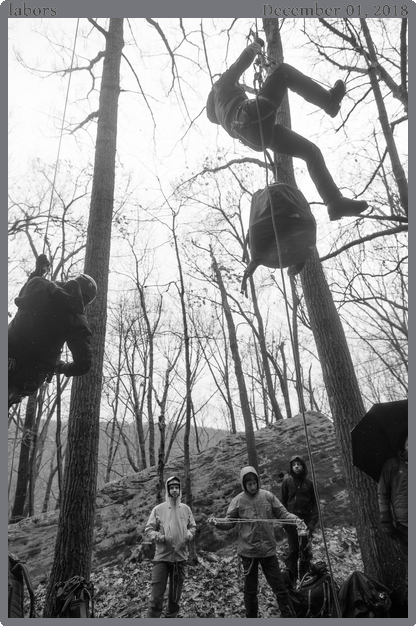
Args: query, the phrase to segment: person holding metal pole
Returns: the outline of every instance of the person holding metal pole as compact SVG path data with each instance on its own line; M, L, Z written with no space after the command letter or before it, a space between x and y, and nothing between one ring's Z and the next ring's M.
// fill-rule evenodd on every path
M288 594L287 588L282 577L276 553L276 540L273 527L273 521L277 519L293 524L301 531L307 531L305 523L295 515L288 512L275 495L268 491L260 488L259 476L255 468L250 465L241 469L240 480L243 491L231 501L224 519L209 517L208 522L219 530L228 530L233 528L238 524L239 528L238 545L237 550L242 564L244 579L244 599L246 618L258 618L258 566L260 565L266 578L276 597L281 616L292 618L296 616Z

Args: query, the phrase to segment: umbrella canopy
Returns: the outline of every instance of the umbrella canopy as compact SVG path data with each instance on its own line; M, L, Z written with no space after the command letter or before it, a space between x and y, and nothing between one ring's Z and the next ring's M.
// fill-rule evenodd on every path
M376 481L380 478L382 468L386 460L399 454L400 435L408 428L408 400L397 401L375 404L351 431L353 465L366 473Z

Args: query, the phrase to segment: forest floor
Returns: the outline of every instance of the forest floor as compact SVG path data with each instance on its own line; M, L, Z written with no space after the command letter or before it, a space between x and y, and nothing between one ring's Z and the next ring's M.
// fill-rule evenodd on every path
M243 594L242 590L243 580L236 553L229 554L230 548L216 553L202 552L198 554L198 565L189 568L182 595L180 617L185 618L244 618ZM137 563L134 557L121 565L104 567L94 572L91 578L94 585L94 605L96 618L146 618L150 587L152 563L146 560ZM353 571L364 571L354 528L339 527L325 530L325 537L334 581L340 586ZM280 615L275 598L262 573L259 577L259 618L272 618ZM321 531L317 531L313 539L313 562L323 561L327 562ZM39 584L36 590L36 614L42 614L46 591L46 584ZM288 542L284 538L278 544L277 553L282 570Z

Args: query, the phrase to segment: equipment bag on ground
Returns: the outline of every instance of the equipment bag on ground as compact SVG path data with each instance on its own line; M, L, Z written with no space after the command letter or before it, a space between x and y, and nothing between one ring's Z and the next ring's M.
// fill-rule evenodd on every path
M260 264L270 268L287 267L297 265L307 260L312 253L316 243L316 222L306 198L301 191L290 185L282 183L274 183L264 189L256 191L252 196L247 239L251 255L251 260L247 267L243 278L242 291L246 292L246 284L248 277L252 275ZM280 266L275 227L277 231L281 260Z
M334 615L332 617L351 618L389 618L391 605L390 592L385 586L369 577L362 572L356 571L351 574L340 587L338 594L338 598L341 614L340 616Z
M334 601L334 597L330 575L324 562L319 562L310 566L310 571L306 573L296 588L288 586L289 595L297 618L330 618Z
M30 601L29 618L35 618L34 606L35 602L34 593L29 571L25 563L20 560L17 556L9 552L8 555L8 618L23 618L27 617L24 611L24 589L26 585Z
M65 582L57 583L55 587L56 593L56 610L58 618L94 618L93 587L92 582L88 582L83 578L79 576L75 576Z

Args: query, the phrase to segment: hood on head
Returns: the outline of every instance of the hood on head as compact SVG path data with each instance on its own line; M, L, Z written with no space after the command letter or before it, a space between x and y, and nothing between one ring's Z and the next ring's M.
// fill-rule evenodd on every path
M252 466L247 466L243 468L242 468L240 472L240 480L241 486L244 491L246 491L244 484L244 477L248 474L252 473L253 474L257 477L258 485L259 490L260 488L260 479L258 473L254 467Z
M302 465L304 472L304 474L302 475L306 476L308 474L306 464L303 458L299 455L294 455L290 460L290 472L293 476L292 469L292 464L295 460L299 461Z
M168 488L170 483L178 483L180 486L180 492L178 498L176 500L180 502L182 495L182 487L181 482L178 476L174 475L173 475L166 479L165 484L165 490L166 500L167 502L170 497Z

